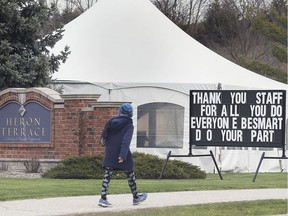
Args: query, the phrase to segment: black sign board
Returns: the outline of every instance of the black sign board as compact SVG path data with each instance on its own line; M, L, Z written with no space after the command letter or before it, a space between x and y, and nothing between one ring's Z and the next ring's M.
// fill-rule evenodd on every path
M241 90L237 91L233 90L190 90L190 118L189 122L190 130L190 145L203 146L224 146L257 147L267 147L284 148L285 142L285 125L286 91L282 90L249 90L245 91Z

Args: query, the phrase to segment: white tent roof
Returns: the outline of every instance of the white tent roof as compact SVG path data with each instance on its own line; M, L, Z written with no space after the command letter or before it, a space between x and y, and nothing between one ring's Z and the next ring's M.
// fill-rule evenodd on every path
M53 52L58 53L63 50L65 45L70 46L71 53L66 63L61 65L59 72L54 74L54 78L61 80L72 80L94 82L125 82L131 83L135 82L154 83L221 83L225 85L242 86L257 88L286 88L286 85L258 75L239 66L218 55L199 43L184 32L163 15L149 0L100 0L91 8L83 14L65 26L64 38L58 42Z
M218 55L196 41L180 29L167 18L148 0L99 0L95 5L83 14L65 26L64 38L59 42L53 50L56 54L63 50L65 45L69 45L72 52L65 64L61 65L59 72L53 75L58 80L63 89L64 94L102 94L98 101L131 101L135 111L134 120L138 122L137 110L140 105L159 102L177 104L184 108L183 137L183 148L173 148L173 154L187 154L189 143L189 90L194 89L215 90L220 82L224 89L287 89L287 85L272 80L256 74L237 65ZM234 152L221 150L221 162L222 170L250 170L252 165L256 165L260 156L260 151L246 155L241 152ZM131 150L167 156L168 148L136 148L138 124L135 124L135 132L132 139ZM192 162L204 168L210 172L214 170L214 166L210 158L193 158ZM279 166L279 162L276 161L265 170L270 170ZM197 153L202 153L208 151L199 149Z

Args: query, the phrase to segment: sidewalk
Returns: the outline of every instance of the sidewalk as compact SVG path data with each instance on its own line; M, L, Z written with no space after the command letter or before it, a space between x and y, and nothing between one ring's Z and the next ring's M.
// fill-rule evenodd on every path
M130 194L113 195L109 195L109 200L113 205L113 207L106 208L98 207L99 196L84 196L53 198L10 201L4 201L0 202L0 216L49 216L70 215L82 213L101 212L105 212L109 211L114 212L147 208L181 205L187 205L211 203L226 202L256 200L279 199L288 199L287 189L246 189L244 190L224 190L202 191L175 192L155 193L148 193L148 197L146 201L136 206L132 206L132 199Z

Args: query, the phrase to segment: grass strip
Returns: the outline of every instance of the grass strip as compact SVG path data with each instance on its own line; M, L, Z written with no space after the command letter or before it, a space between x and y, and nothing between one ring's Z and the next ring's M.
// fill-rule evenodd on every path
M138 179L137 181L139 192L161 192L184 191L215 190L244 189L276 188L287 188L287 173L259 173L256 182L252 182L254 174L252 173L224 173L223 176L224 180L220 180L218 174L208 174L207 179L198 179L184 180L180 179L174 180L148 180ZM75 179L48 179L44 178L34 179L0 178L0 201L36 198L61 197L70 196L95 195L100 195L101 187L102 180L98 179L83 180ZM117 194L130 193L130 190L127 184L127 180L120 180L112 179L109 189L109 194Z
M183 206L177 206L161 208L142 209L132 210L120 212L107 212L97 213L81 214L77 214L77 216L126 216L135 216L133 215L142 216L164 216L162 215L169 216L181 216L232 216L230 215L239 216L249 216L262 215L260 216L269 215L287 215L287 200L262 200L260 201L251 201L222 203L212 204L202 204Z

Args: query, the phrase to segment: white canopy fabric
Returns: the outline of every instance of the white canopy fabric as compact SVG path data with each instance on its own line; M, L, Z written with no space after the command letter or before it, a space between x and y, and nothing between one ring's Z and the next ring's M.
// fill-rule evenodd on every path
M196 41L180 29L167 18L148 0L99 0L95 5L83 14L65 26L64 38L55 47L52 52L59 53L66 45L70 46L71 52L66 63L61 66L59 72L55 73L53 78L57 79L56 83L63 86L64 94L101 94L100 101L130 101L135 111L134 119L135 131L137 130L137 110L139 106L156 102L176 104L184 108L184 123L183 148L142 148L136 147L136 132L133 137L131 147L132 151L139 151L158 155L164 158L171 149L173 154L187 154L189 147L189 90L195 89L202 90L217 90L218 83L222 83L222 89L287 89L287 85L264 77L243 68L218 55ZM222 171L248 172L255 171L262 152L251 148L244 151L213 148L212 148ZM214 165L211 158L181 158L197 165L209 172L214 172ZM263 167L260 171L280 171L283 167L287 170L287 164L279 166L279 161L275 160L268 163L263 162ZM279 156L279 150L268 151L271 156ZM202 150L196 149L196 153L207 153L207 149Z
M219 83L237 86L247 86L255 88L284 88L280 83L256 74L241 67L233 63L213 52L189 36L179 28L166 17L148 0L100 0L91 8L83 14L65 26L64 38L59 42L53 50L56 54L67 45L70 46L71 54L65 64L61 65L59 72L53 76L59 80L73 80L95 82L124 82L199 83Z

